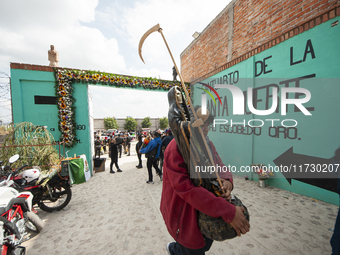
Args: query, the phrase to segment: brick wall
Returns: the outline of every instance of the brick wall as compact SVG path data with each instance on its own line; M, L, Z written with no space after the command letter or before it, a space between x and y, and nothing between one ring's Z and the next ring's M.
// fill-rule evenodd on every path
M54 72L54 67L38 65L27 64L17 63L10 63L10 68L13 69L31 70L40 71Z
M181 54L181 75L186 82L194 83L226 69L254 55L279 43L337 16L340 15L340 0L233 0L205 29Z

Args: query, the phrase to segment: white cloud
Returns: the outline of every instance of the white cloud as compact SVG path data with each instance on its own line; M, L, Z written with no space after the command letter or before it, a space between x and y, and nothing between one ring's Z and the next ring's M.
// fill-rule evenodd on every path
M168 0L164 1L154 0L138 1L132 6L126 7L122 12L120 16L120 25L127 35L130 46L137 54L139 40L146 31L155 25L159 23L163 30L163 34L166 39L176 63L180 70L180 55L184 50L193 40L192 35L196 31L201 32L227 5L231 1L220 0L216 0L212 2L208 2L203 0ZM171 76L173 64L166 47L160 34L156 32L150 35L144 43L142 53L148 69L153 68L160 68L164 70L168 70L168 74Z
M14 62L44 65L49 65L47 53L52 43L59 54L59 66L71 68L102 71L135 76L150 77L172 80L172 70L173 64L162 38L158 33L154 33L145 41L142 52L146 65L139 59L137 46L141 37L150 27L160 23L177 65L180 69L180 53L193 41L192 34L196 31L201 32L229 2L224 0L215 0L211 3L203 0L142 0L136 1L130 0L124 1L100 0L68 0L50 1L32 0L28 1L16 0L2 0L0 11L0 71L4 71L9 74L9 62ZM159 94L139 92L135 96L132 90L126 96L127 90L118 90L123 96L116 100L109 100L111 94L117 94L116 90L105 90L93 89L94 111L94 117L106 117L112 114L122 118L128 115L139 117L158 117L166 116L168 107L166 93Z
M0 23L5 25L9 29L22 32L28 28L32 31L41 27L47 27L53 30L62 27L73 26L81 21L84 22L89 22L94 20L95 16L95 9L98 4L98 0L71 0L73 1L66 0L50 1L32 0L28 1L16 0L2 0L2 7L0 10Z
M99 70L110 72L123 72L126 70L124 57L119 52L118 43L115 38L105 38L100 30L83 25L79 22L90 22L94 20L95 14L95 8L98 4L98 0L54 1L22 1L12 0L6 2L6 7L1 9L0 14L0 22L7 25L1 27L0 34L0 53L2 56L0 66L1 70L10 65L7 61L14 62L48 65L47 52L51 44L55 45L55 49L59 52L59 66L83 69ZM18 8L22 10L19 15L14 13ZM10 60L7 56L11 56Z

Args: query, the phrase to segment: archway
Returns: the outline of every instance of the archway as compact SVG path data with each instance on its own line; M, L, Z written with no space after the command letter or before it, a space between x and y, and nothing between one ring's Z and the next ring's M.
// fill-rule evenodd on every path
M93 85L140 90L161 91L166 92L172 87L176 85L181 86L179 82L169 81L152 78L126 76L95 71L89 71L83 70L58 68L54 69L50 67L24 64L11 63L11 84L13 111L13 122L17 123L26 121L31 122L35 125L47 126L56 141L65 142L70 155L75 155L85 154L87 159L91 159L93 154L93 145L91 141L92 136L91 123L93 117L89 113L90 107L88 86ZM92 162L89 160L90 169L92 169Z

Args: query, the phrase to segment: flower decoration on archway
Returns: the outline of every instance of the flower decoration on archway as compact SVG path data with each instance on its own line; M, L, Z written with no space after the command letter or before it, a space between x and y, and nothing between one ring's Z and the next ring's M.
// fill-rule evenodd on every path
M56 78L56 95L59 97L57 102L58 108L59 124L58 126L61 133L60 140L64 142L67 147L71 147L76 142L75 137L75 125L74 116L75 108L73 107L74 99L72 95L73 90L71 76L70 71L62 73L57 71Z
M74 104L75 100L73 96L73 90L72 83L77 82L88 84L95 84L117 87L127 87L134 88L143 87L144 89L155 90L170 90L173 86L177 86L181 87L181 83L178 81L169 81L153 78L139 77L125 76L95 71L61 69L55 68L56 82L56 94L58 98L59 131L61 132L60 141L65 143L66 147L72 147L76 142L76 133L75 110ZM189 83L185 83L187 90L190 91Z

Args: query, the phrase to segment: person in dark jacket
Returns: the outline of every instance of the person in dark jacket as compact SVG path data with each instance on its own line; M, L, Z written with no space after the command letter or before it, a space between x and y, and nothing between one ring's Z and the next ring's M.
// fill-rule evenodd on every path
M115 173L115 171L113 171L113 165L114 163L117 169L117 172L122 172L118 165L118 148L117 148L123 141L118 142L117 143L115 138L111 138L110 140L109 147L109 154L111 159L110 168L110 173Z
M163 151L164 151L167 146L173 138L174 138L172 134L171 129L167 129L165 133L166 133L166 136L162 141L161 147L162 145Z
M97 159L97 155L99 159L100 157L100 152L102 147L102 143L99 137L100 136L97 136L94 142L95 148L95 156Z
M160 164L160 168L162 171L163 167L164 157L164 152L166 148L170 142L174 137L173 136L170 128L165 131L165 136L162 140L161 147Z
M130 156L130 152L131 142L132 139L128 132L127 132L125 136L124 142L126 151L127 152L127 156Z
M142 155L139 152L139 151L141 147L143 142L142 141L142 135L140 134L137 139L138 139L138 141L136 145L136 151L139 162L139 164L135 167L140 168L144 167L142 165L142 158L141 160Z
M122 144L124 141L124 139L122 138L120 133L119 132L116 139L116 143L119 144L118 147L119 154L119 158L121 158L122 152Z

